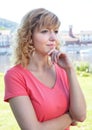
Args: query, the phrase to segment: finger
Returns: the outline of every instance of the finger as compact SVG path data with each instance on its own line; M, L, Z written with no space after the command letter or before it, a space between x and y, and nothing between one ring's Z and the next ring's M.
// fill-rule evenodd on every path
M56 50L54 49L53 49L49 51L48 54L49 55L50 55Z
M57 58L58 61L62 53L60 52L58 52L56 56Z
M52 57L52 61L57 63L59 58L60 52L56 50L56 51L53 52L51 56Z
M60 52L56 52L55 55L55 62L57 63L59 59Z
M53 49L47 54L52 57L51 58L52 63L56 62L55 61L55 54L57 50Z
M55 54L54 51L51 55L51 60L53 64L55 61Z
M74 122L70 125L75 126L77 126L78 123L76 122Z

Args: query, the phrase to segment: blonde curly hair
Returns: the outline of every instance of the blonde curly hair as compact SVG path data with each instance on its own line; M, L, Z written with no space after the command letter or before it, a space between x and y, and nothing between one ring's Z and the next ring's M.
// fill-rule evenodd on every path
M17 45L15 51L15 64L22 64L25 68L29 63L31 55L35 48L34 49L34 45L32 41L32 34L35 29L40 29L44 27L48 27L54 29L55 29L59 28L60 24L60 22L57 16L53 13L43 8L37 8L39 9L35 9L27 13L23 18L19 27L17 31L17 37L16 41ZM58 45L59 45L58 43L56 49L58 49Z

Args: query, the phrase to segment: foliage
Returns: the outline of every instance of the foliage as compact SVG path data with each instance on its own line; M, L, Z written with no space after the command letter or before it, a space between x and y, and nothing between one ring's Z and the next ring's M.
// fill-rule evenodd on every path
M87 77L91 75L90 73L81 71L76 71L77 74L84 77Z
M75 64L76 68L77 71L81 71L88 72L89 70L89 64L86 62L78 62Z
M76 71L78 75L86 77L90 76L90 75L92 72L92 67L89 63L85 62L75 62L74 64Z

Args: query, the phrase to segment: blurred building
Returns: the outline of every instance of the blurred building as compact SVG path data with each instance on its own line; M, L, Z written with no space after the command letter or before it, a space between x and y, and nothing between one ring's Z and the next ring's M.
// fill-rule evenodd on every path
M10 48L11 42L11 35L10 30L0 30L0 54L1 54L7 53L9 46Z
M73 31L72 24L71 26L70 24L69 29L68 31L62 31L61 36L62 34L62 38L61 38L64 45L71 45L76 44L78 45L85 44L83 45L92 44L92 31L80 31L80 33L78 34L74 34Z
M81 44L88 44L92 43L92 31L81 31L80 34L79 39Z

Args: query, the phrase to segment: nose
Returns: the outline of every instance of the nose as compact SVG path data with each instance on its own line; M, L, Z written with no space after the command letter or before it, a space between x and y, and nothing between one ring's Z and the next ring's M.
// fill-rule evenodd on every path
M48 38L52 41L55 41L57 38L56 34L54 33L56 32L50 32L50 38Z

